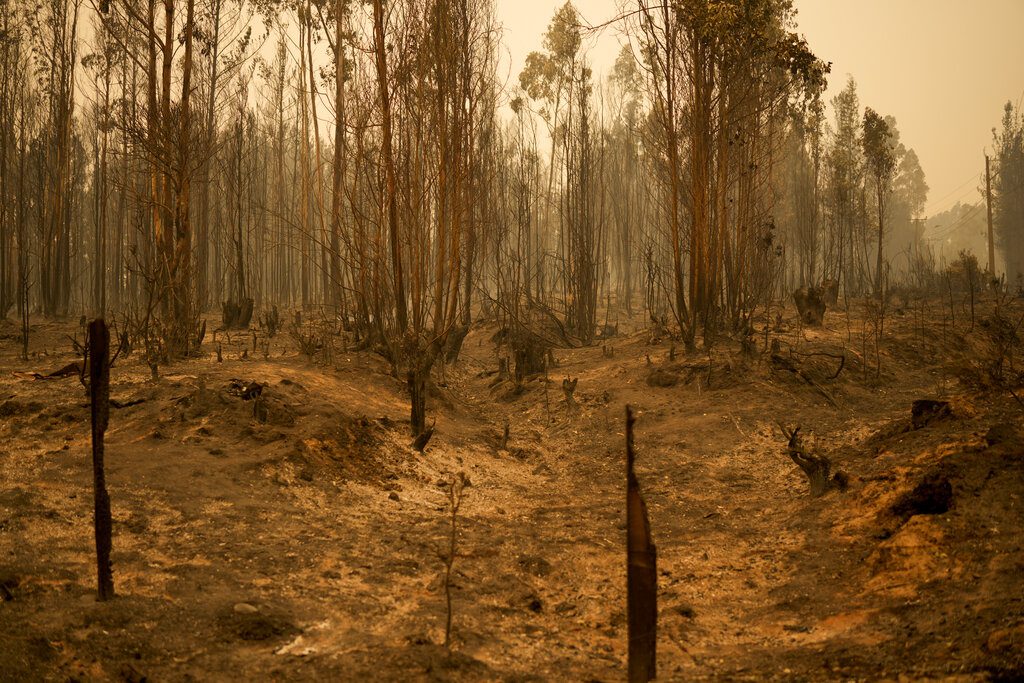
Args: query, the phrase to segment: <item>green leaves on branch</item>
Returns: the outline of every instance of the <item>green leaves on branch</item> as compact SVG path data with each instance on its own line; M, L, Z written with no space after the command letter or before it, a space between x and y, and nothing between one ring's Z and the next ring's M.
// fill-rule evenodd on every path
M896 160L894 138L891 128L884 118L869 107L865 109L863 124L862 147L869 170L878 181L885 183L891 182L896 169Z

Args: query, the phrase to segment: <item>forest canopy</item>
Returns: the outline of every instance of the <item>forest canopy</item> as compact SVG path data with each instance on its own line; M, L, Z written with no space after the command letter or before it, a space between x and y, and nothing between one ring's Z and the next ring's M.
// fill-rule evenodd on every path
M644 3L612 21L626 38L608 75L593 73L584 39L591 31L570 1L554 11L541 43L511 84L497 78L501 37L492 0L392 0L282 3L221 0L49 0L38 7L5 0L0 19L0 313L120 316L152 357L163 362L195 351L206 312L219 309L227 325L280 306L328 312L368 348L378 347L410 377L421 378L483 306L525 324L539 310L559 321L564 333L587 344L599 333L599 308L610 301L672 324L689 347L744 330L774 298L801 286L832 282L848 296L879 293L895 282L924 282L921 271L938 263L923 220L929 187L916 153L901 142L897 120L861 104L853 77L830 102L823 101L831 66L798 34L795 11L787 0L690 0L669 4ZM1009 105L995 138L994 221L1010 279L1020 272L1021 114Z

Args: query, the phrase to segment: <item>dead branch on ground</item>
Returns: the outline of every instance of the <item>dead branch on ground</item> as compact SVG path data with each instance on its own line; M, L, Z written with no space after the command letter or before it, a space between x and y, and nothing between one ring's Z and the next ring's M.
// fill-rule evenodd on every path
M787 454L801 469L809 479L812 497L819 497L831 490L836 489L841 491L846 489L848 485L848 476L842 471L831 472L831 461L826 456L813 453L805 448L800 433L800 425L790 430L780 423L776 423L788 439Z

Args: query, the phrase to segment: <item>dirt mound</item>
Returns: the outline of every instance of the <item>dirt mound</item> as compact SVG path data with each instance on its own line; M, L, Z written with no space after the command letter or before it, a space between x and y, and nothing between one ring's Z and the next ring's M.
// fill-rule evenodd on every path
M285 459L297 469L299 478L309 481L316 479L328 479L355 480L380 483L385 480L390 471L389 467L390 441L387 437L388 432L379 422L362 417L356 418L337 416L338 427L312 436L298 438L294 449Z
M703 388L724 389L738 384L744 375L744 362L733 353L718 353L711 359L692 360L685 362L671 362L647 368L644 382L649 386L659 388L669 388L678 385L699 385Z
M226 638L247 641L265 641L299 633L300 631L286 614L278 610L265 606L259 606L248 603L237 603L232 606L225 606L218 615L217 624Z

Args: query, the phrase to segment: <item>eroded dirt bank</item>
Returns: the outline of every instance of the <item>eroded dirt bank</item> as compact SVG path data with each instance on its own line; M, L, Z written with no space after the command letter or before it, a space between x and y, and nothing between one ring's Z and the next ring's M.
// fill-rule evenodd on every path
M112 397L133 405L111 411L107 477L113 504L116 601L94 602L88 410L78 379L34 380L18 372L52 370L74 360L64 336L75 325L35 321L31 362L18 362L14 327L0 330L0 679L26 680L622 680L625 670L623 406L637 408L638 469L659 551L659 671L663 680L1017 680L1024 675L1024 549L1022 407L1007 393L984 383L991 336L983 324L955 329L911 313L888 320L879 369L860 321L830 314L823 330L801 329L789 318L771 336L819 387L774 364L762 338L753 357L725 341L710 355L674 353L671 342L638 328L591 348L554 351L559 367L516 391L510 382L497 382L493 323L472 329L458 364L446 368L429 406L438 428L424 455L410 449L403 388L378 356L339 352L326 367L301 357L286 337L275 337L265 358L244 334L223 341L223 363L208 342L205 356L166 368L157 383L134 355L119 362L112 375ZM460 469L471 479L462 509L453 591L455 655L443 650L442 550L447 529L445 480ZM849 490L811 499L805 478L788 457L777 422L810 432L810 443L851 476ZM918 398L948 399L953 413L913 429L909 406ZM235 378L266 384L260 411L233 390ZM579 378L575 407L565 404L560 385L565 376ZM835 359L820 353L845 355L844 368L834 380Z

